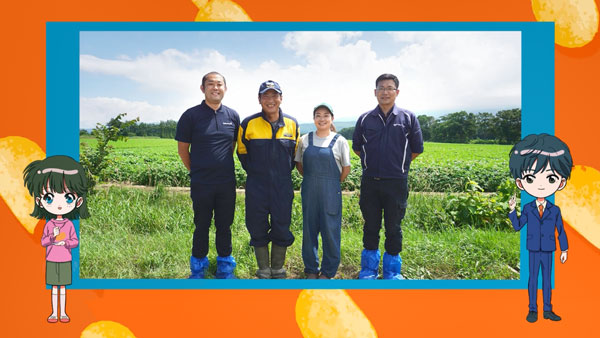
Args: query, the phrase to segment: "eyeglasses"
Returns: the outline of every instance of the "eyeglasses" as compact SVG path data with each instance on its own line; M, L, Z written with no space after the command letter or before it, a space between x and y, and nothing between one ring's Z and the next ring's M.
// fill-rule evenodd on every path
M397 88L391 87L378 87L375 89L379 92L392 92L397 90Z

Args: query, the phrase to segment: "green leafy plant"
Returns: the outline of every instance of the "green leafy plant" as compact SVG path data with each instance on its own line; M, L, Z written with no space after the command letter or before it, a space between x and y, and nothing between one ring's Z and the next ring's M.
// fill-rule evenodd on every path
M128 139L120 132L124 129L134 124L139 121L139 117L133 120L127 121L120 121L127 113L121 113L111 120L105 125L97 123L95 128L92 130L92 134L95 138L97 142L95 148L87 147L83 144L83 150L80 155L80 162L85 169L88 180L89 187L89 192L92 193L97 182L98 182L100 173L112 163L108 157L113 147L108 142L121 140L125 141Z
M447 194L446 209L456 226L466 226L476 228L481 228L503 230L510 228L510 223L507 216L509 212L508 200L514 192L514 185L509 180L505 180L501 186L502 192L490 194L484 194L482 189L475 181L469 180L465 186L465 194Z

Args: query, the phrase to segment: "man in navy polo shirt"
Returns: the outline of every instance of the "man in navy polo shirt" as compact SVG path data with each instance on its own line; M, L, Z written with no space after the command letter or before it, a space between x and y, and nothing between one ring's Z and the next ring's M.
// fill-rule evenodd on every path
M233 273L236 263L232 256L231 233L230 229L234 216L236 193L233 153L240 122L238 112L220 103L227 89L225 78L217 72L210 72L203 77L200 89L205 94L205 100L200 104L185 111L178 122L175 138L178 142L178 153L185 167L190 171L191 185L191 196L193 204L195 230L193 236L192 254L190 260L191 278L203 278L209 263L207 256L208 252L209 228L214 214L216 231L217 267L216 278L235 278Z
M379 235L383 213L385 228L385 253L383 259L383 279L401 279L401 259L399 253L402 249L402 235L401 222L404 217L407 205L408 191L407 179L411 161L423 152L423 141L419 123L414 113L396 106L395 101L399 92L398 88L399 82L397 76L390 74L383 74L377 78L375 93L378 103L376 108L361 115L357 121L353 137L353 150L360 157L363 170L359 203L364 220L363 249L361 257L361 268L359 279L377 279L380 258L379 245Z

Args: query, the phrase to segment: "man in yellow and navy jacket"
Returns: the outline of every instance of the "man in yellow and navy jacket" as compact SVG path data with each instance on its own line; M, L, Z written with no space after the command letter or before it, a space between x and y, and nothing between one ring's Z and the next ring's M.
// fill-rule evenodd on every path
M282 100L282 90L277 82L269 80L260 85L258 97L262 111L244 119L240 126L237 142L237 153L242 166L247 173L245 207L246 205L246 225L251 237L250 245L255 247L255 253L259 269L256 274L258 278L286 278L286 270L283 268L286 250L294 241L294 237L290 230L292 201L294 195L291 176L299 137L299 128L296 119L283 113L280 108ZM268 243L272 242L270 264Z

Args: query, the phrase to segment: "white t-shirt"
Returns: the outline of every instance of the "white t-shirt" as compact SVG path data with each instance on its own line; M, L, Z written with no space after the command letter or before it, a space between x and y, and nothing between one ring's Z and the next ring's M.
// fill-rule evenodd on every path
M333 154L337 165L341 174L342 167L350 166L350 159L349 146L347 140L340 134L332 148ZM309 142L308 133L301 137L295 157L295 162L302 162L304 152L309 147ZM328 147L336 133L332 132L325 138L318 137L313 131L313 146L320 147Z

